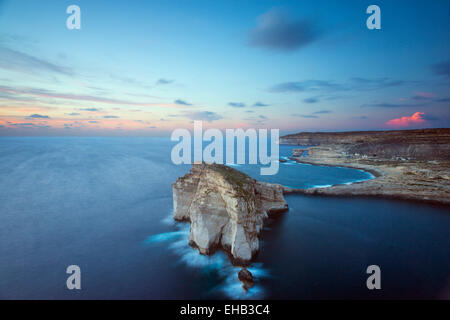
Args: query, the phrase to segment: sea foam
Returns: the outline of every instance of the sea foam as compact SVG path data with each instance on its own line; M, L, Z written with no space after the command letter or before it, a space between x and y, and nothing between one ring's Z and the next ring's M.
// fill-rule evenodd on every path
M161 233L149 236L145 241L146 244L164 243L169 242L168 248L179 257L178 263L183 264L191 268L199 269L207 275L213 273L217 274L218 278L217 284L212 287L211 293L220 293L231 299L262 299L264 296L264 289L258 280L270 276L269 270L263 268L262 263L256 263L248 268L256 279L254 286L246 292L238 278L238 274L240 267L233 266L224 252L219 251L212 255L202 255L195 249L189 245L189 239L190 225L187 223L174 222L173 217L173 211L167 216L160 222L166 225L171 225L178 230L174 231Z

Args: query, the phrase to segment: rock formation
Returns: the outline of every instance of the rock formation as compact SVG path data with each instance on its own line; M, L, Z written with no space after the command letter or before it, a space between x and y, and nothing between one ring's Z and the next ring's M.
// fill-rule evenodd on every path
M263 221L270 215L288 210L288 206L283 196L283 186L261 182L251 178L245 174L224 165L203 163L193 165L190 173L180 178L173 184L174 218L180 221L191 221L191 226L189 240L191 245L197 247L201 254L211 254L219 248L223 248L229 255L234 264L247 265L259 249L259 236L263 226Z
M243 287L246 291L254 286L254 281L252 273L244 267L244 268L241 269L238 274L238 279L242 282L243 286Z

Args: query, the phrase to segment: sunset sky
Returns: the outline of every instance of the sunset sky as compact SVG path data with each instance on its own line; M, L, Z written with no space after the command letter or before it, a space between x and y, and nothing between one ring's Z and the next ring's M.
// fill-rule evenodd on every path
M192 120L204 120L204 127L225 128L279 128L282 134L300 131L328 131L438 127L449 127L450 123L450 1L279 1L190 0L142 1L65 0L52 1L0 0L0 136L27 135L33 136L60 135L125 135L168 136L174 128L192 128ZM81 30L69 30L66 26L66 8L73 3L81 7ZM366 7L376 3L381 9L381 30L369 30L366 26Z

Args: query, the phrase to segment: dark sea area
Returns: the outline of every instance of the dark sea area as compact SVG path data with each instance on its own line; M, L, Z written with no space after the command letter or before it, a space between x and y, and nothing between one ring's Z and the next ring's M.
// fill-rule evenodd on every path
M2 137L0 141L0 299L327 299L331 298L348 299L423 299L450 298L450 216L448 207L412 202L367 198L342 198L296 195L285 196L291 210L275 219L268 219L262 234L261 251L249 269L255 277L255 286L245 293L237 277L238 267L232 266L225 253L219 252L211 256L203 256L188 245L189 223L174 222L171 183L190 170L190 165L174 165L169 158L174 143L165 138L84 138L72 137L30 138ZM372 174L353 169L302 164L289 160L280 164L278 175L259 176L259 165L237 165L233 166L257 179L297 188L306 188L361 181L373 178ZM366 286L366 267L374 264L380 266L382 290L368 290ZM81 290L67 290L66 285L66 267L77 264L81 269ZM288 160L294 146L280 146L280 156Z

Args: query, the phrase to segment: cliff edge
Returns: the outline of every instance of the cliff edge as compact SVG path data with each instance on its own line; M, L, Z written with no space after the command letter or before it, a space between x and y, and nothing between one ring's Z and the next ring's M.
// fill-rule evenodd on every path
M222 248L228 253L233 263L239 265L247 265L259 249L259 236L262 230L264 219L271 215L288 210L288 206L283 196L283 187L279 185L260 182L232 168L223 165L201 163L203 164L193 164L190 173L180 178L172 185L174 209L174 220L191 222L189 241L192 246L197 247L201 254L212 254L215 250Z
M342 185L337 185L327 188L296 189L286 188L285 193L296 192L294 193L337 196L371 196L387 198L410 200L448 205L450 204L450 129L420 129L414 130L339 132L299 133L279 138L281 143L313 146L294 149L291 159L301 163L320 165L349 167L364 170L373 174L376 178L364 182Z

